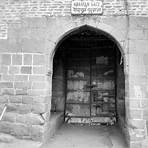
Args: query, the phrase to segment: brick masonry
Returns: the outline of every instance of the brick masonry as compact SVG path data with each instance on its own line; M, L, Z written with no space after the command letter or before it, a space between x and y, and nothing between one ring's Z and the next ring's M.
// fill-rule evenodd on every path
M38 0L29 0L25 1L13 0L6 0L1 3L0 6L1 19L0 24L0 38L3 39L7 39L7 24L15 20L19 20L23 17L40 17L44 16L48 17L65 16L70 16L71 14L71 1L73 0L62 0L64 1L58 0L44 0L46 1ZM148 16L148 1L138 0L108 0L103 0L103 14L104 16L108 15L119 16L127 15L134 16Z
M103 14L98 16L71 16L70 10L71 4L71 0L55 0L49 1L33 0L27 1L17 0L2 0L0 4L0 11L1 15L0 22L0 98L0 111L2 111L4 104L8 104L8 109L3 119L0 123L0 132L3 132L11 134L21 138L43 141L46 131L51 106L50 101L51 103L52 61L53 54L58 41L68 32L84 25L88 25L99 29L111 35L121 46L121 51L124 57L125 87L126 120L125 131L130 147L136 147L141 148L143 141L147 139L148 119L148 110L147 108L148 102L147 98L148 94L148 88L147 84L148 80L147 73L148 75L148 41L148 1L140 0L128 0L127 6L124 0L103 0L104 5Z
M43 132L42 125L44 125L45 121L44 117L42 115L46 112L48 107L45 94L48 90L46 78L45 71L39 71L41 67L45 70L45 68L43 65L43 61L45 61L45 55L41 54L37 54L19 53L16 54L12 53L3 53L1 54L0 55L1 63L1 67L0 71L1 75L0 88L0 112L2 111L4 104L7 104L7 111L4 116L2 121L0 123L0 131L3 132L11 134L16 136L19 138L29 138L35 140L40 140L42 139L41 134ZM41 58L42 58L42 62L37 64L36 65L36 61ZM40 133L38 136L34 133L38 133L36 132ZM34 72L34 68L36 69ZM38 92L37 94L34 92Z

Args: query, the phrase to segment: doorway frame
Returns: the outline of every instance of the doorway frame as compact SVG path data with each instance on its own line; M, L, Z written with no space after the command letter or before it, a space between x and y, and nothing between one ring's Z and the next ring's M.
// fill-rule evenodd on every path
M63 41L69 37L71 35L76 32L80 32L78 31L83 27L87 27L92 29L98 32L100 32L102 33L114 42L117 46L121 53L124 62L124 66L125 84L125 92L129 92L128 89L129 88L128 83L128 55L126 51L128 50L127 47L127 41L125 37L122 32L117 29L116 29L111 26L107 25L103 23L98 24L98 26L95 26L97 25L93 23L85 24L83 23L78 26L79 25L77 25L71 28L65 26L64 30L60 31L54 36L54 40L50 40L50 48L51 46L49 57L49 66L51 75L51 79L50 81L51 85L50 92L52 93L52 80L53 66L53 62L54 56L57 50ZM127 143L129 143L129 139L130 135L128 127L128 116L125 117L126 122L126 126L125 124L123 128L122 126L123 126L121 123L121 129L125 136ZM125 112L126 116L128 112L129 115L128 101L129 95L128 93L125 93ZM51 104L50 102L50 106L51 108ZM50 95L52 96L52 94Z

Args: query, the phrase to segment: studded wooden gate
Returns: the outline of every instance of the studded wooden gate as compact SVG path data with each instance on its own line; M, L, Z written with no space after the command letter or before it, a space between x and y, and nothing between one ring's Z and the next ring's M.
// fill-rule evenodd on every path
M72 123L77 123L100 124L114 124L116 120L116 110L115 87L115 55L114 50L102 50L90 48L88 49L85 48L78 51L74 50L67 53L66 70L67 80L67 84L66 93L67 91L65 110L65 122Z

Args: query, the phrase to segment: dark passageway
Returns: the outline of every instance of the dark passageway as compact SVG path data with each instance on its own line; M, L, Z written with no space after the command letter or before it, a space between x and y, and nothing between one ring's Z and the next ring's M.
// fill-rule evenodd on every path
M63 131L68 136L66 132L71 136L77 135L76 131L82 130L82 135L87 133L89 131L96 131L97 133L94 132L95 140L101 136L105 136L108 140L113 138L114 141L116 138L110 137L112 132L115 133L115 137L119 134L120 140L123 139L121 133L122 129L121 125L125 125L125 90L124 65L121 53L119 49L114 40L110 39L108 35L103 32L93 29L87 26L83 26L79 30L72 33L63 40L58 47L54 57L53 68L52 103L51 113L52 121L51 136L55 134L56 129L62 125L64 122L68 125L64 125L59 133L60 134L65 137ZM88 135L88 137L93 139L93 136ZM65 144L69 144L65 140ZM72 134L74 129L74 134ZM76 147L81 147L77 145Z

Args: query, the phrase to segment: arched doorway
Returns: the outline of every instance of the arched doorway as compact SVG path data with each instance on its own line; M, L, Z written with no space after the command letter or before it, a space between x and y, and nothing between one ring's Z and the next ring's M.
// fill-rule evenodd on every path
M108 34L100 30L85 25L70 33L66 36L58 43L54 57L53 62L53 68L52 91L52 99L51 114L57 116L59 120L57 120L60 124L63 122L75 124L103 125L114 125L118 123L121 125L125 124L125 116L126 118L125 109L125 87L124 64L124 60L122 55L121 50L116 41Z

